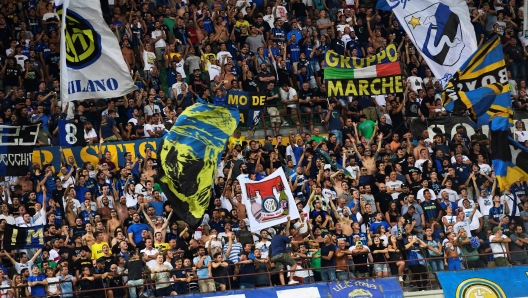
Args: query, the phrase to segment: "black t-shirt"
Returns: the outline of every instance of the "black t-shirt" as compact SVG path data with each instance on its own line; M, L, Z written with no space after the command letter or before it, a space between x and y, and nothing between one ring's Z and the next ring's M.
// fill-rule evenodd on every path
M377 211L384 213L383 214L389 210L390 203L393 201L392 196L386 192L380 192L375 195L374 194L375 202L378 203L379 203L380 210Z
M429 113L430 111L427 107L426 103L429 103L430 105L434 105L435 100L434 97L425 96L422 101L421 105L420 106L421 113L426 117L429 117Z
M362 254L353 255L353 258L354 264L365 264L363 265L355 265L354 267L356 272L365 273L369 272L369 269L367 265L366 265L368 262L368 253L360 253Z
M92 271L94 267L93 266L92 260L88 258L84 259L80 258L76 261L75 260L74 266L75 270L78 270L81 274L83 266L84 267L89 267Z
M419 116L418 112L420 108L420 104L416 102L413 102L409 101L406 106L406 116L409 117L417 117Z
M266 100L266 105L269 106L274 106L278 104L278 98L274 98L272 99ZM274 90L269 90L268 88L267 93L267 97L272 97L276 95L276 94Z

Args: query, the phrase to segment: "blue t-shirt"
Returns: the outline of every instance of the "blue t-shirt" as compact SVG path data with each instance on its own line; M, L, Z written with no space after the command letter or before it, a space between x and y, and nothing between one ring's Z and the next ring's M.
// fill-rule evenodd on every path
M133 239L136 244L142 241L143 240L141 234L142 231L145 230L149 231L150 227L146 224L140 223L133 223L128 229L128 233L133 233Z
M328 256L331 251L335 251L335 245L331 244L329 245L325 245L323 242L321 245L321 256ZM321 259L321 267L333 266L335 265L334 258L329 259L331 260L327 260Z
M198 278L208 278L208 263L212 261L210 256L206 256L206 258L204 259L202 268L197 269L197 272ZM197 264L200 260L200 257L196 257L193 259L193 263L196 267L196 262Z
M376 233L379 226L384 226L387 232L391 227L387 222L383 221L380 222L375 222L370 225L370 232Z
M101 126L101 134L103 139L110 138L108 137L114 136L113 128L115 125L115 121L114 119L110 117L106 117L106 119L102 121Z
M277 235L273 237L271 241L272 257L286 252L286 247L291 241L291 239L283 235Z
M156 216L163 216L164 203L162 201L158 202L152 201L149 204L150 207L151 205L154 209L154 212Z
M46 295L45 288L45 286L41 285L31 286L31 295L34 296L41 296ZM44 275L42 274L40 274L36 276L29 276L28 281L28 282L32 282L43 281L46 279Z

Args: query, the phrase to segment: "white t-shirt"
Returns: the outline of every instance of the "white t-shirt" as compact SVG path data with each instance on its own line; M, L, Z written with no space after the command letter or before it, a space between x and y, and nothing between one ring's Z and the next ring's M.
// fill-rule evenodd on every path
M2 214L0 214L0 219L5 219L8 224L15 225L15 219L14 217L9 215L7 216L6 216Z
M447 192L449 196L449 200L452 202L457 202L459 201L459 197L457 192L451 189L449 189L445 188L440 191L440 198L443 191Z
M24 55L14 55L15 61L16 59L17 64L21 66L22 71L25 71L24 65L24 61L28 59L28 57Z
M412 90L417 91L420 89L422 89L423 81L421 77L414 76L410 76L407 78L407 82L410 82Z
M388 188L395 189L400 188L403 183L401 181L397 180L395 181L390 181L386 182L386 187ZM392 195L393 200L397 200L401 192L394 192L390 194Z
M274 26L274 21L275 19L273 15L266 15L264 16L263 17L263 21L269 22L268 23L271 28L275 27Z
M496 236L495 235L491 235L489 238L490 244L491 249L494 254L493 256L494 258L503 257L507 257L506 253L507 251L505 246L504 243L500 242L501 243L493 242L492 243L492 238L493 240ZM505 239L508 237L505 235L501 235L501 238Z
M30 273L33 265L33 261L29 260L24 264L16 262L14 267L19 275L23 269L28 268ZM32 276L32 273L31 274Z
M222 51L216 54L216 55L218 62L222 63L222 59L232 58L232 56L230 52L226 51ZM228 60L224 61L227 62L227 61Z
M524 131L520 132L521 131L516 131L515 133L517 137L517 141L520 143L524 143L527 139L528 141L528 131Z
M181 61L176 63L176 71L181 74L182 78L185 79L186 79L186 75L184 65L185 67L185 60L182 59Z
M479 212L481 211L477 210L476 210L475 214L474 214L470 224L470 228L471 230L475 230L479 228L480 226L480 224L479 219L484 216ZM463 211L465 214L467 219L468 218L469 218L470 213L471 214L473 210L472 208L466 209L464 207Z
M337 30L341 32L344 32L344 29L347 27L351 29L352 32L353 30L354 29L350 27L350 25L345 23L344 25L340 24L337 24Z
M256 248L260 249L262 257L263 258L267 258L269 254L269 251L271 246L271 242L269 240L264 243L265 242L260 241L255 244L255 248L258 249Z
M134 194L125 193L126 203L127 208L132 207L136 207L137 203L137 196Z
M92 128L87 134L86 130L84 130L84 137L86 141L88 138L92 138L97 137L97 133L96 133L95 129Z
M489 212L490 210L493 206L493 198L490 196L485 198L481 197L478 198L478 201L480 209L485 216L489 215Z
M47 289L50 294L56 294L58 291L58 286L59 278L57 277L46 277L46 279L48 282Z
M155 132L154 127L150 124L145 124L144 127L144 133L145 137L151 137L149 133L147 132L150 131L153 133Z
M453 231L456 233L457 233L461 230L459 229L465 229L466 231L468 236L471 235L471 231L470 226L471 223L469 218L467 216L464 220L464 221L457 222L453 227Z
M294 88L290 87L288 92L285 92L286 96L285 100L292 100L294 96L298 95L297 94L297 92ZM292 104L288 104L287 107L291 108L295 108L298 106L294 103Z
M164 48L166 47L166 43L164 39L162 38L155 43L155 47L158 48ZM163 32L160 30L156 30L151 33L152 40L153 39L157 39L155 38L161 37Z
M510 213L510 215L515 216L520 216L520 211L518 205L518 204L522 202L512 194L505 194L500 198L501 202L507 201L506 202L508 205ZM517 206L515 214L512 214L514 205L513 206L514 200Z
M347 166L346 168L352 176L354 178L355 178L360 169L359 166Z
M144 70L146 71L150 71L155 65L155 63L156 57L154 52L149 52L144 50L142 56L144 64Z
M480 170L485 173L485 174L489 176L491 173L491 167L487 164L479 164Z
M420 169L420 171L424 172L423 171L423 165L425 162L429 160L430 159L420 159L416 161L414 166Z

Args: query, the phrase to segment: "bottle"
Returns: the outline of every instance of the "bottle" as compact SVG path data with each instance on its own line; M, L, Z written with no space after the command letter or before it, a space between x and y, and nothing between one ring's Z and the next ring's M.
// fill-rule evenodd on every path
M251 208L251 212L256 220L259 222L261 222L262 212L262 206L257 202L257 198L255 194L254 196L250 190L249 196L250 198Z
M285 192L284 189L283 185L279 182L278 184L277 182L277 190L279 193L279 203L281 207L283 210L283 215L289 215L289 202L288 197Z

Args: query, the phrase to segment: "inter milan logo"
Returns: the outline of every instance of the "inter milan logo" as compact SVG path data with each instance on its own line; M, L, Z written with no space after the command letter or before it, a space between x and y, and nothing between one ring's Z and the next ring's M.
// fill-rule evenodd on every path
M447 6L441 3L436 3L421 11L418 11L405 17L404 19L414 40L416 45L420 45L421 52L439 65L448 66L452 66L458 62L465 46L462 35L462 31L459 17Z
M75 69L81 69L88 66L97 61L101 54L101 38L100 34L96 32L90 23L82 17L73 11L69 10L66 17L65 32L66 54L67 63L68 67ZM62 18L62 7L57 12Z

